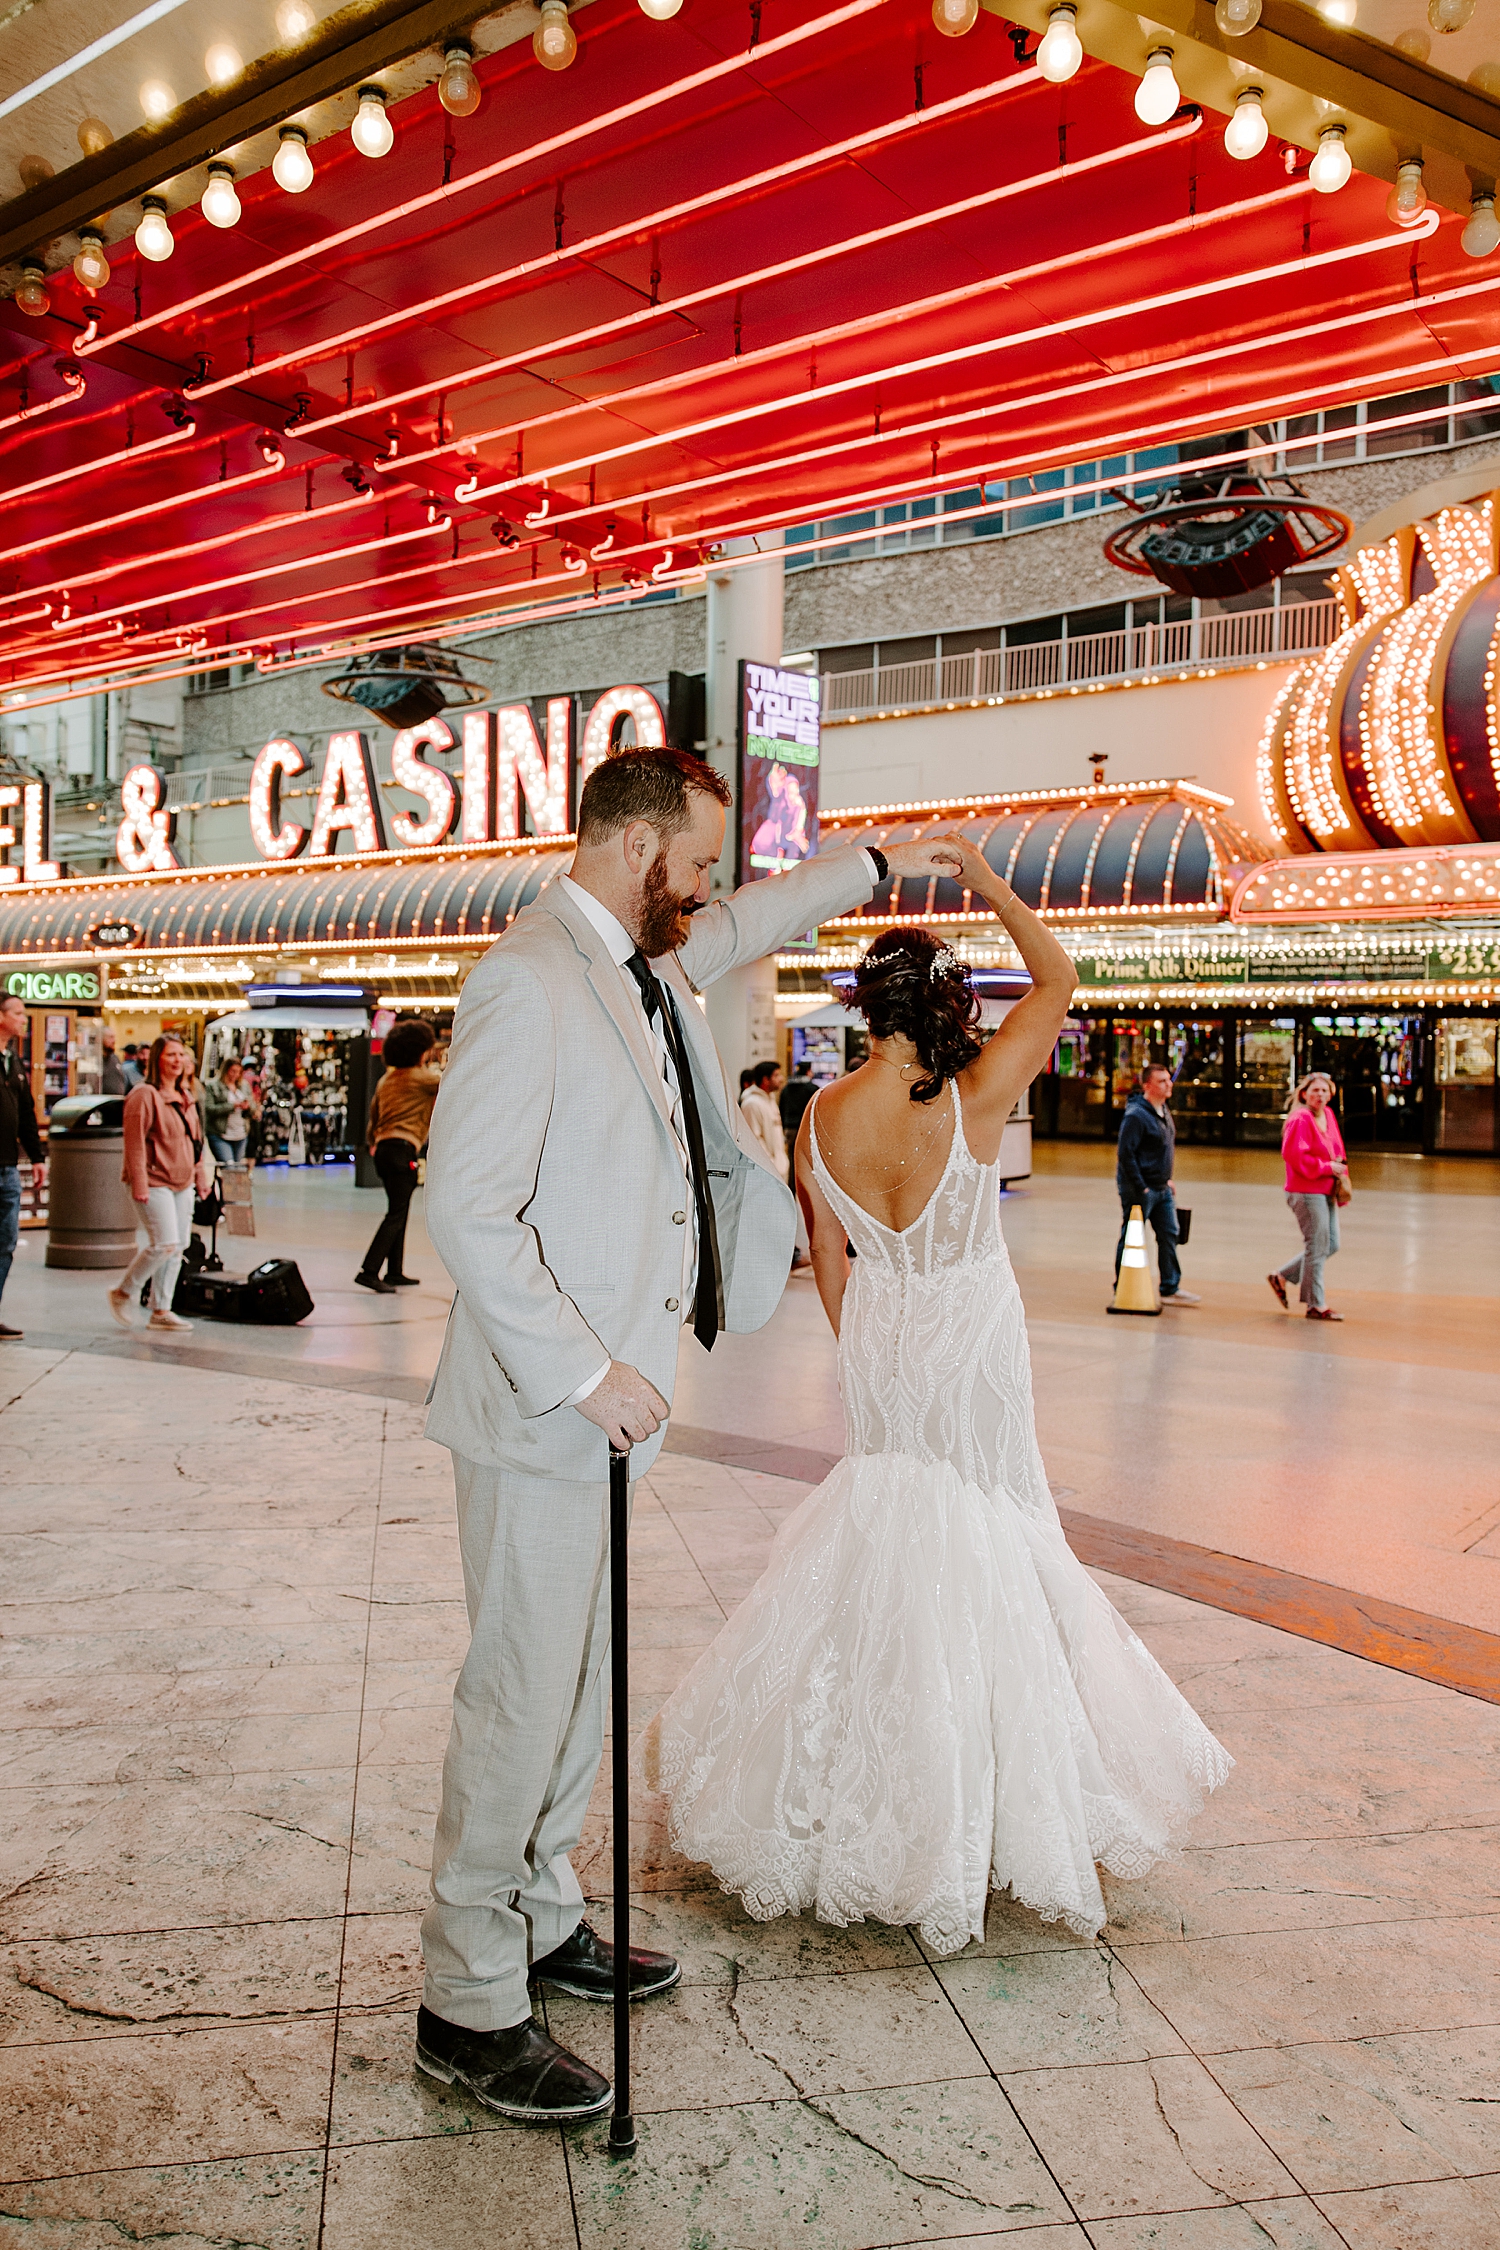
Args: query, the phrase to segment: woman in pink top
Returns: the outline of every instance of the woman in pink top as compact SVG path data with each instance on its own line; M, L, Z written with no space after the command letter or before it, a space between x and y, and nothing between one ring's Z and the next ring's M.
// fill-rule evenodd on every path
M1323 1283L1324 1264L1340 1248L1337 1187L1348 1171L1340 1129L1330 1106L1334 1090L1332 1081L1322 1073L1311 1074L1298 1083L1282 1134L1286 1197L1303 1233L1304 1248L1300 1255L1266 1278L1284 1309L1288 1306L1286 1283L1297 1280L1307 1318L1338 1321L1344 1317L1326 1304Z
M191 1228L195 1189L206 1193L208 1178L199 1113L191 1093L187 1050L176 1035L164 1035L152 1044L144 1083L132 1088L125 1101L123 1178L130 1191L146 1238L120 1284L107 1292L110 1311L122 1327L131 1327L131 1302L148 1273L152 1280L149 1326L153 1331L182 1332L192 1325L171 1310L181 1259Z

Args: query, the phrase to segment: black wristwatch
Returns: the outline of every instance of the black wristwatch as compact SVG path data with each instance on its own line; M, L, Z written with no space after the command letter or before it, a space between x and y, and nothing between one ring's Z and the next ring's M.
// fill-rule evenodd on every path
M885 854L874 846L867 845L863 848L875 865L877 876L877 887L885 883L889 874L889 865Z

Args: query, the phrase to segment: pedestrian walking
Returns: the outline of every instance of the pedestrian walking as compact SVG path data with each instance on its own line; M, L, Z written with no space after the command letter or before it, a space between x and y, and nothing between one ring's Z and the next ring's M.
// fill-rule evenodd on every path
M244 1078L243 1064L238 1058L232 1057L225 1061L217 1075L206 1081L204 1088L205 1115L209 1144L218 1163L230 1165L243 1164L246 1158L251 1119L259 1116L259 1108Z
M740 1100L741 1111L755 1139L783 1183L789 1181L790 1165L777 1097L782 1089L783 1075L779 1065L772 1061L763 1061L751 1066Z
M1287 1202L1297 1220L1303 1239L1302 1252L1266 1278L1283 1309L1288 1309L1287 1283L1296 1283L1306 1318L1340 1322L1344 1316L1327 1305L1324 1284L1325 1263L1340 1249L1339 1208L1350 1200L1346 1154L1338 1122L1331 1107L1335 1089L1328 1075L1315 1072L1303 1078L1296 1087L1283 1129L1282 1142Z
M146 1238L119 1284L107 1292L110 1311L121 1327L131 1328L131 1300L149 1275L151 1282L150 1330L169 1332L189 1331L191 1323L174 1313L172 1303L183 1252L190 1236L195 1195L207 1193L211 1170L189 1074L190 1061L182 1040L166 1033L154 1040L147 1057L145 1081L127 1094L124 1113L124 1178L137 1208L138 1224Z
M1170 1107L1172 1075L1169 1065L1157 1061L1144 1066L1137 1089L1130 1095L1120 1130L1117 1147L1117 1186L1122 1208L1122 1223L1114 1261L1117 1284L1132 1209L1138 1205L1157 1239L1161 1301L1189 1306L1201 1304L1200 1296L1182 1288L1178 1253L1179 1231L1173 1184L1176 1128Z
M796 1144L805 1112L817 1092L817 1084L813 1077L810 1063L804 1058L795 1065L791 1077L783 1086L778 1097L778 1105L789 1162L789 1184L796 1196L797 1192ZM810 1245L799 1195L797 1205L797 1228L792 1270L810 1267Z
M45 1168L28 1072L19 1050L29 1024L26 1006L13 994L0 1001L0 1297L4 1291L19 1238L21 1188L19 1162L23 1151L43 1180ZM0 1342L22 1340L23 1330L0 1323Z
M122 1097L129 1089L129 1082L125 1076L122 1064L116 1052L116 1033L107 1026L102 1033L101 1091L104 1095Z
M387 1198L387 1210L355 1278L357 1284L380 1294L419 1284L418 1278L404 1275L404 1239L410 1203L418 1181L418 1158L426 1142L442 1073L429 1062L438 1037L431 1023L410 1019L397 1023L385 1038L383 1052L387 1067L377 1086L369 1113L368 1145Z

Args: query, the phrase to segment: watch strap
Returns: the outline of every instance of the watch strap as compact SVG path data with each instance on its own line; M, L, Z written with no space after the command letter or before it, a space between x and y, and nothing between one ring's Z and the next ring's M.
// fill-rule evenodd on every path
M877 873L877 886L885 883L889 875L889 863L884 853L872 845L866 845L864 848L875 865Z

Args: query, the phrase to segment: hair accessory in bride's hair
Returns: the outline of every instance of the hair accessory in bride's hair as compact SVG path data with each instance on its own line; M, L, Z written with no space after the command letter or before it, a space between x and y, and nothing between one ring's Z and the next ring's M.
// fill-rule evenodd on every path
M961 970L962 965L959 958L950 946L944 944L938 948L932 958L929 971L929 979L936 982L939 977Z

